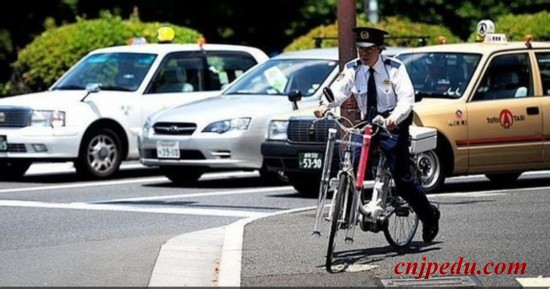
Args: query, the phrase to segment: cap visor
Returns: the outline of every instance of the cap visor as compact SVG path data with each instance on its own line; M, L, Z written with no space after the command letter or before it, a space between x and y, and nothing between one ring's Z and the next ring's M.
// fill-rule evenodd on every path
M363 42L360 42L356 43L357 48L358 47L362 47L366 48L376 45L373 43L367 43Z

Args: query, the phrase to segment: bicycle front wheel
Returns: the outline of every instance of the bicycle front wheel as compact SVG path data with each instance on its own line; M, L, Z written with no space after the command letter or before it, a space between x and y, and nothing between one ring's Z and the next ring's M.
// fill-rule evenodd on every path
M346 207L345 202L346 196L351 196L349 193L352 188L352 183L349 176L346 174L341 174L339 177L339 181L337 191L333 195L332 203L331 205L332 209L331 211L332 213L330 217L331 223L329 236L329 240L326 258L326 271L333 273L332 265L336 256L337 234L339 229L347 227L347 224L345 216Z

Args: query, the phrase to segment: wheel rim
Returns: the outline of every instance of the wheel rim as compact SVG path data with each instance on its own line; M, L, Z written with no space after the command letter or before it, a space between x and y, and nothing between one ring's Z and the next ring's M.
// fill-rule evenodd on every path
M106 135L96 135L90 142L88 146L87 153L87 160L89 165L92 170L99 173L103 173L111 170L116 167L119 156L116 143L114 139Z
M421 153L416 156L416 165L420 173L423 187L430 188L434 186L437 182L441 173L441 167L439 161L439 159L434 151L429 151Z

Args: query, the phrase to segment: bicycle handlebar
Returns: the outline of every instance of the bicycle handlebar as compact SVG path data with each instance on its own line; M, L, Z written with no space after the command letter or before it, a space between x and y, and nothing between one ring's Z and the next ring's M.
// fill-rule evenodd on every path
M385 130L389 135L392 139L392 135L388 129L386 125L385 120L380 114L376 116L371 123L363 121L351 126L352 123L349 119L339 116L334 113L328 108L323 114L323 116L315 121L323 119L333 119L337 120L337 123L342 130L351 133L362 134L368 126L378 128L374 131L373 135L377 134L378 129L381 128ZM350 124L350 127L344 126L340 120L344 120Z
M370 125L371 127L374 126L384 129L390 136L391 139L391 134L387 128L385 123L385 119L380 115L378 115L373 119L371 124L364 121L360 122L355 125L348 119L340 116L335 115L330 109L326 109L321 115L323 116L318 119L324 119L331 117L334 119L338 120L337 122L341 129L347 132L356 133L363 133L366 127ZM325 97L329 102L329 103L334 101L334 95L330 87L323 87L323 93ZM347 127L341 124L340 120L344 120L351 125ZM357 129L361 126L364 126L360 129ZM378 130L373 133L376 134Z

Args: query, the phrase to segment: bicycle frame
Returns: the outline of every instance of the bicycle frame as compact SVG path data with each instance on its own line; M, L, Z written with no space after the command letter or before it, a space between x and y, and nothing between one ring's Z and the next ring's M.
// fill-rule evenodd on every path
M338 185L330 182L330 172L334 151L334 145L339 144L345 146L344 155L341 161L341 167L335 180L336 182L342 174L347 174L355 185L352 196L344 196L344 208L347 208L347 204L350 200L348 199L351 197L351 209L348 214L343 214L343 219L347 215L349 216L349 224L346 235L346 241L353 241L354 234L358 216L357 211L367 215L368 212L361 203L360 198L364 186L363 183L365 176L369 155L371 142L373 134L373 130L371 125L367 125L363 132L363 142L360 144L352 141L350 136L350 140L336 139L337 130L333 128L329 129L324 161L321 176L321 184L319 190L319 196L317 202L317 209L315 215L315 221L313 227L313 234L320 235L319 225L322 217L329 188L333 188ZM355 146L361 146L361 153L356 177L353 171L352 148ZM329 214L333 211L331 206ZM380 159L381 165L384 160ZM333 190L335 195L338 192Z

